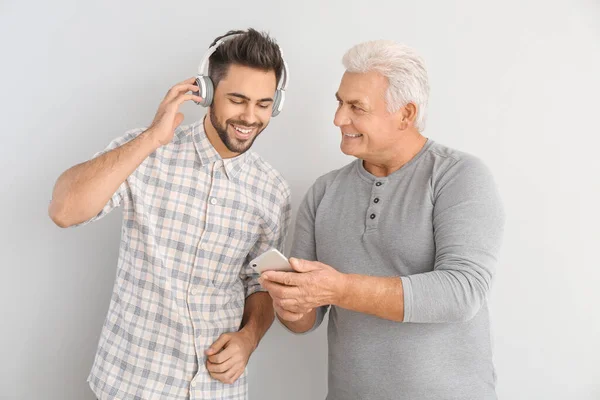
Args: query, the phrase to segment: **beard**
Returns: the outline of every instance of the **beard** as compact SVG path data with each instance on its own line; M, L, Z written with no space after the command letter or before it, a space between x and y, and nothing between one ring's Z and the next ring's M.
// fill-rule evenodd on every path
M250 149L256 139L267 126L260 123L249 124L240 120L230 119L226 120L224 124L220 124L215 112L214 107L210 107L209 115L211 123L217 132L221 140L230 152L241 154ZM227 129L229 125L234 125L247 128L257 128L257 133L252 137L245 140L241 140L232 135L230 135Z

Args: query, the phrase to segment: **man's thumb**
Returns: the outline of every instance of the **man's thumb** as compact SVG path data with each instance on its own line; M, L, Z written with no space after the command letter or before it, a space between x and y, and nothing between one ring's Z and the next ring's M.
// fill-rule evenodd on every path
M295 258L290 258L289 260L290 264L295 271L300 273L304 272L308 272L312 270L309 266L310 265L306 260Z
M180 125L183 122L184 118L184 114L180 112L179 112L175 115L174 119L174 123L173 128L174 129Z

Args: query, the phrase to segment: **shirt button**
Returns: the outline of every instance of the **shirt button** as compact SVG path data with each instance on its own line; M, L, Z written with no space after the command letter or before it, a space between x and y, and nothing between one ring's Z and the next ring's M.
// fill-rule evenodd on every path
M192 289L191 293L192 295L196 295L198 294L198 290L194 288L195 289Z
M376 186L380 186L384 183L381 182L376 182Z
M370 217L371 219L375 219L376 217L376 215L375 214L371 214Z
M212 205L216 205L218 202L216 198L211 198L210 202Z
M196 385L196 381L192 381L191 384L192 387L195 387Z
M379 202L379 198L375 198L374 201L374 203L378 203Z

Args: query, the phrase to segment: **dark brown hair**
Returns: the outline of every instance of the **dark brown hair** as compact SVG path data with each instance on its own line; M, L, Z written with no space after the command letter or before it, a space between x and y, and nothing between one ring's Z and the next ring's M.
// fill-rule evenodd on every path
M239 30L235 31L229 31L224 35L217 37L211 45L212 46L219 40L227 36L235 34L241 34L223 42L209 58L209 75L214 85L215 89L220 81L226 76L230 65L235 64L258 69L265 71L275 71L277 82L280 82L283 60L280 50L276 42L265 33L261 33L251 28L246 31Z

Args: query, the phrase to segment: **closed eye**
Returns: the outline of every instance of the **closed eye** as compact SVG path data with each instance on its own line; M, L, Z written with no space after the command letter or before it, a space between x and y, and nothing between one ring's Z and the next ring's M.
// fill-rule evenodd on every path
M354 111L357 112L365 112L365 110L355 104L350 104L350 108ZM340 99L337 99L338 104L338 108L343 106L344 102Z

